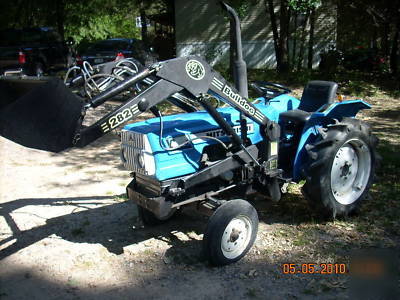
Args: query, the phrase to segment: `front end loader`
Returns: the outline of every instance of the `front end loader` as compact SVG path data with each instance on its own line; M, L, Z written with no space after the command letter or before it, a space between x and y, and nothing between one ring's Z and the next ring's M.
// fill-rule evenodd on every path
M368 125L354 118L359 110L371 107L362 100L335 102L337 83L313 80L306 85L301 101L289 95L290 89L274 83L257 82L252 85L261 96L251 103L247 96L246 66L242 58L239 20L235 11L227 5L222 4L234 21L235 29L236 53L235 86L231 85L202 58L195 56L182 57L157 63L116 84L84 102L75 96L61 82L48 82L2 108L0 112L0 135L25 146L48 151L59 152L71 147L83 147L146 111L151 111L156 117L140 122L125 125L121 132L121 159L125 167L132 172L133 179L127 187L127 196L138 205L139 214L146 225L160 224L172 217L177 210L189 205L210 217L203 237L204 253L213 265L229 264L239 260L249 251L257 236L258 218L255 208L244 199L251 193L261 193L278 202L287 183L305 180L304 194L318 210L333 217L347 215L355 211L367 194L372 182L376 159L375 147L377 141ZM146 87L89 127L83 127L82 123L87 110L95 108L144 80L148 83ZM156 106L163 101L169 101L187 112L164 117ZM196 111L185 105L179 95L190 98L204 109ZM226 105L218 109L213 99Z

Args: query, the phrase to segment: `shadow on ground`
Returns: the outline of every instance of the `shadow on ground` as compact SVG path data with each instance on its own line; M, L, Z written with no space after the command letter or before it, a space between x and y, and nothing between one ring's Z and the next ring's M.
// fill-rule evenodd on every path
M128 255L124 255L125 265L121 272L128 274L133 281L107 286L93 284L85 286L71 279L64 282L49 274L44 275L36 270L17 265L1 280L8 285L12 284L13 289L4 287L0 289L0 297L40 299L54 294L56 298L71 299L117 299L121 298L148 299L187 299L188 295L193 299L217 298L224 299L242 299L246 298L263 299L268 295L268 299L296 298L300 297L312 299L318 294L330 295L343 294L344 278L334 275L327 280L322 275L315 275L312 280L307 276L282 274L282 263L292 261L297 255L297 250L282 255L278 261L270 259L263 255L257 256L250 254L238 263L220 268L211 268L201 255L201 239L181 240L172 233L176 231L185 233L194 232L201 235L206 224L203 217L186 213L178 214L176 218L162 226L147 228L139 228L134 204L130 202L118 202L107 206L103 203L111 197L89 197L34 199L21 199L1 204L1 213L14 234L0 243L0 247L15 239L14 243L4 249L0 254L0 259L4 259L51 235L76 243L102 244L110 252L118 255L124 252L124 247L154 238L166 242L171 246L163 255L170 258L168 264L159 258L149 257L140 263ZM44 225L20 232L12 214L20 208L32 206L53 207L67 205L72 208L72 212L65 215L47 219ZM304 202L300 201L297 207L292 205L292 200L284 210L292 208L293 214L285 214L275 205L262 200L255 203L260 213L260 221L269 224L276 222L297 225L309 220L304 211ZM97 205L105 205L100 207L89 208ZM23 284L24 288L17 288ZM303 217L297 218L300 213ZM12 295L9 290L14 290Z
M394 109L379 110L372 113L372 116L382 119L381 118L387 119L391 119L394 121L400 121L400 108L398 108L393 110Z
M9 237L0 241L0 246L16 238L15 242L0 252L0 260L53 234L71 242L101 244L111 252L117 254L123 253L123 247L153 238L159 239L169 242L174 249L178 248L185 253L185 247L197 248L199 241L191 240L186 244L179 240L171 232L175 230L186 231L202 232L204 223L200 217L193 217L186 214L179 216L162 226L157 226L150 228L141 228L137 217L136 206L131 202L118 202L106 206L103 201L111 197L97 197L56 198L46 199L20 199L0 205L0 215L4 217L13 234ZM47 219L45 224L25 231L20 231L12 216L12 212L29 205L50 207L69 205L77 209L82 208L86 209L54 218ZM104 205L96 208L89 208L97 205Z

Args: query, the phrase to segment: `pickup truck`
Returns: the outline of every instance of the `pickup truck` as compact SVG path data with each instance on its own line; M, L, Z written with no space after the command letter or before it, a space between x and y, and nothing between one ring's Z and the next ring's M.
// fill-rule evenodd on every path
M65 68L70 66L72 62L72 52L68 45L62 41L62 39L54 29L46 27L36 27L38 28L16 29L8 29L0 31L0 75L23 75L40 76L50 71Z

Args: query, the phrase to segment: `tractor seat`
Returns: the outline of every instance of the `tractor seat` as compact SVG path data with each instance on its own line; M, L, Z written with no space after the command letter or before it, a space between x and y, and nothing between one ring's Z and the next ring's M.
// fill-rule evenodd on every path
M312 113L318 110L323 106L327 104L333 103L335 99L338 86L337 83L328 81L310 81L305 87L302 96L298 109L288 111L280 114L280 120L284 123L291 122L295 123L299 125L303 125L308 120Z

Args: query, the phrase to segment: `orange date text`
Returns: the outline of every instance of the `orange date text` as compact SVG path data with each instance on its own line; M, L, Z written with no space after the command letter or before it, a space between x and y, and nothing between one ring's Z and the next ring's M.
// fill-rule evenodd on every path
M281 265L283 274L340 274L347 274L348 270L347 265L343 263L322 263L318 264L314 263L307 263L299 264L289 263L285 263Z

